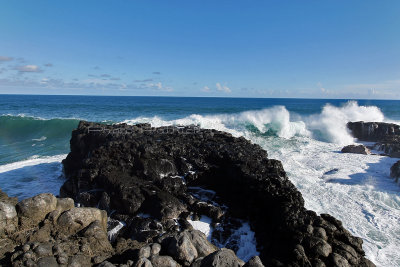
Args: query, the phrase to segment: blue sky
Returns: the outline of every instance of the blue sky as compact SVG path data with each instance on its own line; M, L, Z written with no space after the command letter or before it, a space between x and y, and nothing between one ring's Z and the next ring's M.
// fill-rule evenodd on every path
M292 1L210 1L206 0L198 1L44 1L2 1L0 11L0 93L121 95L204 96L259 97L349 98L400 99L400 0Z

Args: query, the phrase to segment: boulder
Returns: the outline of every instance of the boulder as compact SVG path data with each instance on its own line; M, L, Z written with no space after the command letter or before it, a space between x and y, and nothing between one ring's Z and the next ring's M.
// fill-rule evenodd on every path
M206 267L210 266L217 267L224 267L228 266L233 267L241 267L240 262L240 261L232 250L224 248L221 249L205 257L204 258L201 263L201 267Z
M22 220L22 224L29 224L33 225L37 224L43 220L49 213L56 209L57 205L57 198L53 194L46 193L40 194L34 197L23 200L16 205L17 209L18 215Z
M57 221L60 231L61 231L70 235L75 233L81 230L87 226L91 223L98 220L104 232L107 230L107 214L105 211L94 208L74 208L76 207L64 212L58 217Z
M200 231L196 230L191 230L193 231L187 231L190 236L191 241L196 250L199 257L204 257L216 251L217 247L210 243L205 235L205 234Z
M363 145L350 145L343 147L344 148L340 151L343 153L349 153L362 154L367 155L371 154L371 153L369 149Z
M178 267L180 266L172 257L168 256L160 256L156 255L151 257L151 262L153 267Z
M198 256L198 255L197 251L195 247L192 243L192 241L191 237L187 231L185 231L181 233L168 239L167 251L169 256L170 255L174 257L174 259L175 259L187 266L191 264Z

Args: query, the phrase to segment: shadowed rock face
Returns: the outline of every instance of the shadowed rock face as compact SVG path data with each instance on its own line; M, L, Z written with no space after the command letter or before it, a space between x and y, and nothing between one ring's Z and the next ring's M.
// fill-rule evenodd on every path
M127 231L133 236L145 242L154 242L160 234L157 225L151 226L151 220L146 218L134 219L137 214L147 214L161 222L163 229L173 229L168 227L172 218L180 218L185 226L185 220L190 213L204 214L213 218L213 222L221 222L228 216L248 220L255 232L262 262L268 266L311 266L317 264L332 266L338 261L351 266L375 266L365 258L361 239L353 236L343 228L341 222L326 213L320 216L304 208L304 201L300 193L288 179L280 161L268 159L267 151L243 138L234 138L230 134L213 130L206 130L189 127L184 129L176 128L164 128L149 129L150 125L142 124L133 126L121 125L106 126L82 121L72 135L71 144L71 152L63 163L68 180L60 190L61 196L69 196L88 205L100 203L108 210L116 210L115 218L132 221L131 226ZM230 208L228 214L223 214L219 207L199 208L200 204L190 193L188 187L198 186L215 191L221 202ZM146 224L146 231L134 231Z
M392 140L400 136L400 126L396 124L379 122L366 122L360 121L358 122L350 122L346 125L352 132L352 134L354 137L364 141L378 142L388 140Z
M400 157L400 125L390 123L376 122L366 122L361 121L357 122L348 122L347 126L351 131L353 136L361 141L365 141L376 142L374 148L378 150L384 151L388 156L395 157Z
M397 161L391 168L390 173L390 175L393 179L394 177L397 183L400 176L400 161Z

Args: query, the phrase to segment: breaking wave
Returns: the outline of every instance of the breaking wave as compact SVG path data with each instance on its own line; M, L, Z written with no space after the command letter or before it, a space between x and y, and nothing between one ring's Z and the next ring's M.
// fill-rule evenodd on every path
M307 116L302 116L295 113L291 113L283 106L276 106L260 110L252 110L234 114L202 115L194 114L180 119L172 120L164 120L158 116L150 117L140 117L133 119L123 121L124 123L133 124L141 122L147 122L152 124L152 126L179 125L187 125L194 124L206 128L215 129L229 132L236 136L244 135L247 131L257 135L270 136L277 136L288 139L297 136L304 136L313 138L322 141L341 144L346 144L353 143L354 139L345 125L350 121L375 121L380 122L385 120L384 116L381 110L375 106L359 106L356 101L351 101L340 107L336 107L328 104L323 107L321 113Z

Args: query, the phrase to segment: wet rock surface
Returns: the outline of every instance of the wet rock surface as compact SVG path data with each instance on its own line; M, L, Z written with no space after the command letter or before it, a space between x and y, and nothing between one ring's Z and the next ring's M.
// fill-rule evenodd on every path
M224 243L232 233L232 229L238 229L243 221L248 222L255 234L260 258L247 262L248 266L314 266L333 266L347 263L351 266L371 266L369 261L365 258L361 239L350 234L338 220L327 214L318 215L304 208L304 201L300 193L288 179L280 161L268 159L267 151L243 138L236 138L227 133L195 127L169 127L151 128L149 124L127 125L105 125L86 122L81 122L77 130L73 131L71 142L71 151L63 163L67 180L60 191L61 196L70 197L88 207L101 207L109 212L110 220L122 221L125 225L115 234L114 254L106 259L111 265L125 264L129 261L138 266L204 266L217 266L221 260L240 266L246 264L233 253L216 249L202 233L195 232L188 220L195 220L205 216L211 218L214 231L211 239L214 243L225 244L236 252L240 244ZM121 249L132 239L141 244L150 246L150 257L145 251L139 256L133 249ZM153 248L152 244L156 244L154 251L159 250L158 254L152 255Z

